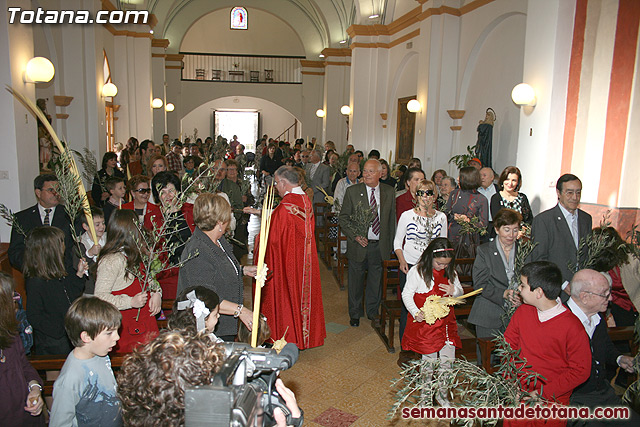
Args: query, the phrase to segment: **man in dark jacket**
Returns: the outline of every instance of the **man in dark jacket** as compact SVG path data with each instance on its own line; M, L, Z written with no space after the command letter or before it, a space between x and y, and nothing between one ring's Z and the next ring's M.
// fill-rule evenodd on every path
M617 350L609 337L605 318L600 314L607 310L608 303L611 299L611 287L605 276L597 271L585 269L577 272L573 277L570 284L571 297L566 304L583 324L589 337L592 354L592 361L591 374L588 380L574 390L570 401L572 406L585 406L591 408L609 406L622 406L621 400L616 394L606 377L606 364L616 365L633 374L633 358L622 354ZM635 418L637 414L630 410L631 419L612 424L612 420L570 420L568 425L583 426L618 425L639 425Z

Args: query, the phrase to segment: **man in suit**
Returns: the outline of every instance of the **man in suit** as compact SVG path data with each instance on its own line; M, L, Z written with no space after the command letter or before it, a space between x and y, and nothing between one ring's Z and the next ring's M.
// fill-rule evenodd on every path
M310 155L310 161L305 167L306 173L311 183L311 186L314 192L313 203L320 203L324 202L325 194L318 188L322 188L327 194L330 194L331 188L331 171L330 167L322 163L322 153L317 150L313 150Z
M603 274L593 270L584 269L577 272L573 277L570 284L571 297L566 304L583 324L589 337L592 356L591 374L588 380L573 390L570 402L572 406L595 408L606 406L621 406L622 402L607 379L606 372L606 365L618 366L633 374L633 358L620 353L609 338L605 317L601 313L606 312L611 296L611 287ZM631 411L631 420L621 420L616 423L611 420L570 420L568 425L579 426L624 425L639 425L636 417L639 416Z
M58 206L60 201L56 190L58 178L52 174L44 174L37 176L34 180L34 190L37 201L36 205L15 214L15 219L17 223L13 227L11 233L10 244L8 252L10 264L15 268L22 271L25 246L25 238L32 229L45 225L53 226L62 230L65 235L65 261L71 262L71 251L73 243L71 236L70 224L70 220L62 206Z
M348 187L345 194L342 208L339 215L339 225L347 237L347 256L349 261L348 276L348 302L350 321L350 325L355 327L359 326L359 319L364 314L362 302L364 287L364 277L367 272L366 295L366 315L371 320L374 327L379 326L379 319L378 312L381 300L382 260L389 260L393 247L393 241L395 233L395 196L393 188L385 184L379 182L382 172L382 164L377 160L373 159L366 162L363 171L363 182ZM366 236L361 236L354 233L354 225L353 218L358 202L374 211L374 218Z
M573 275L573 271L580 269L586 261L586 252L578 259L578 248L580 240L584 238L591 233L592 225L592 219L590 215L578 208L581 197L582 183L577 176L570 174L564 174L557 181L556 190L558 198L558 204L553 208L541 213L534 218L532 226L532 237L537 244L533 250L531 257L532 261L544 260L556 263L562 272L562 277L565 282L564 288Z

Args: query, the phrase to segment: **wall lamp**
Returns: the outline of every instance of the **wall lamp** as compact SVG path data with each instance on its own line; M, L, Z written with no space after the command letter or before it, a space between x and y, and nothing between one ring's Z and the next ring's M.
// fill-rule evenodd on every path
M157 109L161 108L163 106L163 102L162 99L158 98L154 98L151 104L152 108Z
M316 112L316 116L320 118L321 118L325 117L326 113L324 109L318 109Z
M416 113L421 111L421 105L419 101L415 99L411 99L407 104L407 109L409 112Z
M515 86L512 91L511 96L513 101L516 105L523 106L536 106L536 95L534 89L529 85L525 83L522 83Z
M165 110L168 112L170 112L174 111L175 107L173 103L167 103L165 106Z
M27 62L24 74L24 83L43 83L48 82L55 76L55 68L49 59L42 57L35 57Z
M117 95L118 90L116 85L111 82L108 82L103 86L102 91L102 96L105 97L113 97Z

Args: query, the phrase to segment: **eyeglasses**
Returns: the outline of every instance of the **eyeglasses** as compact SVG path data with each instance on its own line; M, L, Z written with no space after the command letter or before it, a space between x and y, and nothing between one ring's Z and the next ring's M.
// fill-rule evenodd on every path
M133 191L142 194L150 193L151 191L151 189L147 188L141 188Z
M605 294L600 294L588 291L583 291L583 292L594 295L601 297L607 300L608 300L611 294L611 290L610 290Z
M417 190L415 194L419 197L425 196L424 195L428 196L432 196L434 195L434 191L432 190Z

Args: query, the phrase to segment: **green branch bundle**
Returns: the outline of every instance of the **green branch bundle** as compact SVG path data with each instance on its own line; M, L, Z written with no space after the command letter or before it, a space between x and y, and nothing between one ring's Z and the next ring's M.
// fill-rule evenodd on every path
M521 384L534 385L543 377L532 371L530 366L520 355L520 350L513 350L501 334L495 338L496 352L501 361L500 369L491 375L480 367L463 359L444 360L440 359L422 359L409 362L401 372L401 378L393 382L393 387L397 389L396 400L389 413L390 419L405 406L414 407L433 407L437 394L445 390L451 406L476 408L501 406L514 407L527 400L530 404L545 402L539 398L535 400L530 392L523 388ZM482 420L466 419L453 419L452 424L470 426L479 422L486 425L496 425L499 420L495 419Z
M368 231L371 226L373 220L375 215L369 204L365 204L360 201L356 205L353 213L350 218L349 227L355 236L366 237L368 236Z

